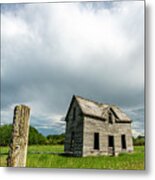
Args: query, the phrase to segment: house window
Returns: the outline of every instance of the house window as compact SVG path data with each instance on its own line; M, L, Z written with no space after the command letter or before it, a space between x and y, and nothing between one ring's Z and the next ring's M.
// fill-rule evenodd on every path
M73 111L73 121L75 121L76 117L76 108L74 106Z
M125 135L121 135L121 141L122 149L126 149L126 140Z
M109 116L109 123L112 124L113 123L112 118L112 113L110 111Z
M112 135L108 136L108 146L110 147L114 147L114 136L110 136Z
M99 150L99 133L94 133L94 149Z
M70 150L73 151L74 144L75 140L75 133L73 131L71 134L71 141L70 146Z

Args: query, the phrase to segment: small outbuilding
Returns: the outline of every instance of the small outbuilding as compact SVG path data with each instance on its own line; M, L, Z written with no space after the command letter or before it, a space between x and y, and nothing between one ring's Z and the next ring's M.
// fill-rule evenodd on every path
M103 155L117 155L122 152L133 152L133 145L131 127L131 119L118 107L114 105L104 104L99 103L77 96L73 96L65 119L66 123L65 144L64 149L65 153L71 154L75 156L80 156Z

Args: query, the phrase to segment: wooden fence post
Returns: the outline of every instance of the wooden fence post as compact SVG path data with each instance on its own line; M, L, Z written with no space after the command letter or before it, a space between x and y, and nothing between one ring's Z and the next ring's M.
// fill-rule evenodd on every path
M30 109L30 108L24 105L17 105L14 110L13 125L11 141L10 145L10 149L9 154L7 160L7 166L12 167L25 167L26 165L27 149L28 143L29 127Z

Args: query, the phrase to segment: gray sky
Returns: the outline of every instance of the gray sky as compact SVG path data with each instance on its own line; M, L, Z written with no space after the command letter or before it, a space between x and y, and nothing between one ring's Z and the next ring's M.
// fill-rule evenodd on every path
M2 105L1 114L3 124L12 122L13 109L16 104L28 104L31 108L31 125L35 126L39 131L45 134L52 134L64 132L65 123L64 118L73 94L79 95L99 102L116 104L122 108L133 120L133 134L144 133L144 1L131 1L119 2L63 3L12 5L2 5L1 20L1 85L2 83L1 100Z

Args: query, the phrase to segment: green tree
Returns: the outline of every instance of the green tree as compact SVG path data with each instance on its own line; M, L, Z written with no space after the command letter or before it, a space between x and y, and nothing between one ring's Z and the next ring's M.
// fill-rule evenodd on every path
M0 126L0 145L3 146L9 145L11 140L12 126L13 125L2 125L4 126Z
M38 144L47 144L47 138L37 131L37 129L33 128L35 127L30 126L29 133L29 145ZM0 146L8 146L10 144L11 138L12 129L12 125L2 125L4 126L0 126Z
M54 144L52 145L57 144L64 144L64 142L65 134L61 134L59 135L48 135L47 137L49 145L50 144Z
M141 146L145 145L145 137L143 136L139 136L135 138L133 138L133 142L134 146Z
M47 141L46 137L42 135L42 134L37 131L37 129L33 128L35 127L30 126L29 141L29 145L36 144L46 144L47 142Z

